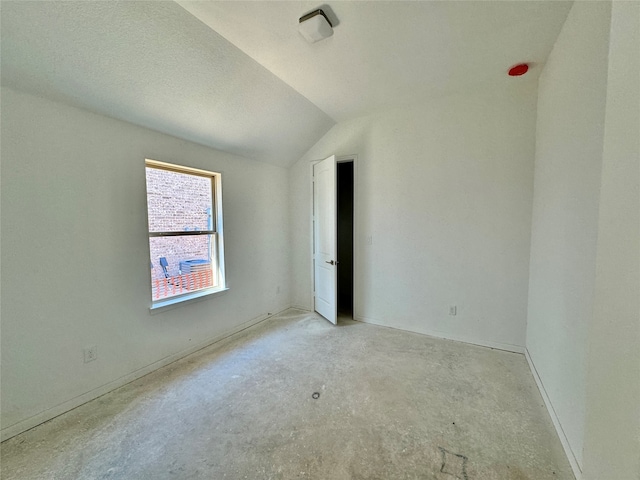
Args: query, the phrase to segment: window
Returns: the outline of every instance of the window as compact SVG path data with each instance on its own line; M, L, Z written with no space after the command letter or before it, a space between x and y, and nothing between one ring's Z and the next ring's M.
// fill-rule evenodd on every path
M221 174L150 160L146 160L146 179L151 278L152 308L159 307L225 290L222 217Z

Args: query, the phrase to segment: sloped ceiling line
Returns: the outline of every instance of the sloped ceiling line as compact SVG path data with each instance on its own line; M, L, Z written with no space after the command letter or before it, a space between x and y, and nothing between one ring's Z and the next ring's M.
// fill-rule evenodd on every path
M3 1L1 18L2 84L123 120L222 150L283 167L291 166L336 123L377 112L457 92L535 80L551 49L572 4L562 1L468 1L446 2L418 1L337 1L326 7L339 22L332 37L310 45L296 31L299 16L322 5L306 1L181 1L177 3L149 1L123 2L43 2ZM523 77L511 78L505 74L509 66L526 60L535 66Z
M312 103L214 31L173 2L43 2L3 1L1 23L2 85L90 110L225 151L287 168L334 125L334 121Z

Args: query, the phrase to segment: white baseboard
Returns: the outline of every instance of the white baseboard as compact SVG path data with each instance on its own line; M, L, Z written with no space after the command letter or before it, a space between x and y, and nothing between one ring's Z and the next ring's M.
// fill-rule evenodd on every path
M292 308L288 306L271 315L263 315L247 321L233 328L179 352L173 354L110 382L71 399L56 406L43 411L8 427L4 428L0 431L0 441L4 441L10 438L56 417L137 379L178 360L253 326L290 308Z
M549 414L551 418L566 455L568 459L576 480L582 480L582 470L573 451L556 413L545 389L544 385L530 356L529 352L525 348L525 355L531 371Z
M314 310L311 308L307 305L307 306L297 304L293 304L289 307L292 308L310 312Z
M491 348L515 353L524 354L526 349L522 346L490 341L480 340L464 336L439 332L435 331L425 330L420 331L403 329L385 323L377 320L354 314L353 316L354 320L370 324L417 333L430 336L437 338L451 340Z
M524 354L536 383L560 440L573 472L576 480L582 480L582 470L572 449L555 411L528 351L525 347L515 345L492 342L468 338L463 336L444 334L440 332L428 331L420 331L415 333L425 334L429 336L462 342L511 352ZM380 321L362 316L354 314L353 319L365 323L397 329L397 327L391 326Z

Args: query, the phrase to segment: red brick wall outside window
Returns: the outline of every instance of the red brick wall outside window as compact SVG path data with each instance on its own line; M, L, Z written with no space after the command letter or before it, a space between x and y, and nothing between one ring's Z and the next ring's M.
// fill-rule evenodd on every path
M149 232L176 232L214 229L212 187L212 179L204 176L182 173L146 166L146 173ZM150 259L152 288L157 290L159 280L164 282L165 276L160 263L160 257L166 258L168 263L167 272L173 277L179 275L180 263L189 260L204 260L212 262L215 270L215 260L209 253L210 244L215 253L215 236L205 235L195 236L159 237L150 237ZM154 298L161 296L171 296L172 291L165 295L160 295L154 290Z

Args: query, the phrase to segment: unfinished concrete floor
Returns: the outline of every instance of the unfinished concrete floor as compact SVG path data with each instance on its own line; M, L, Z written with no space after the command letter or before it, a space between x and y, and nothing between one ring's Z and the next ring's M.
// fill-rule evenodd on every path
M350 321L335 327L313 313L291 310L183 359L3 443L1 455L3 479L282 479L305 478L321 479L538 480L565 480L574 478L533 379L523 356Z

